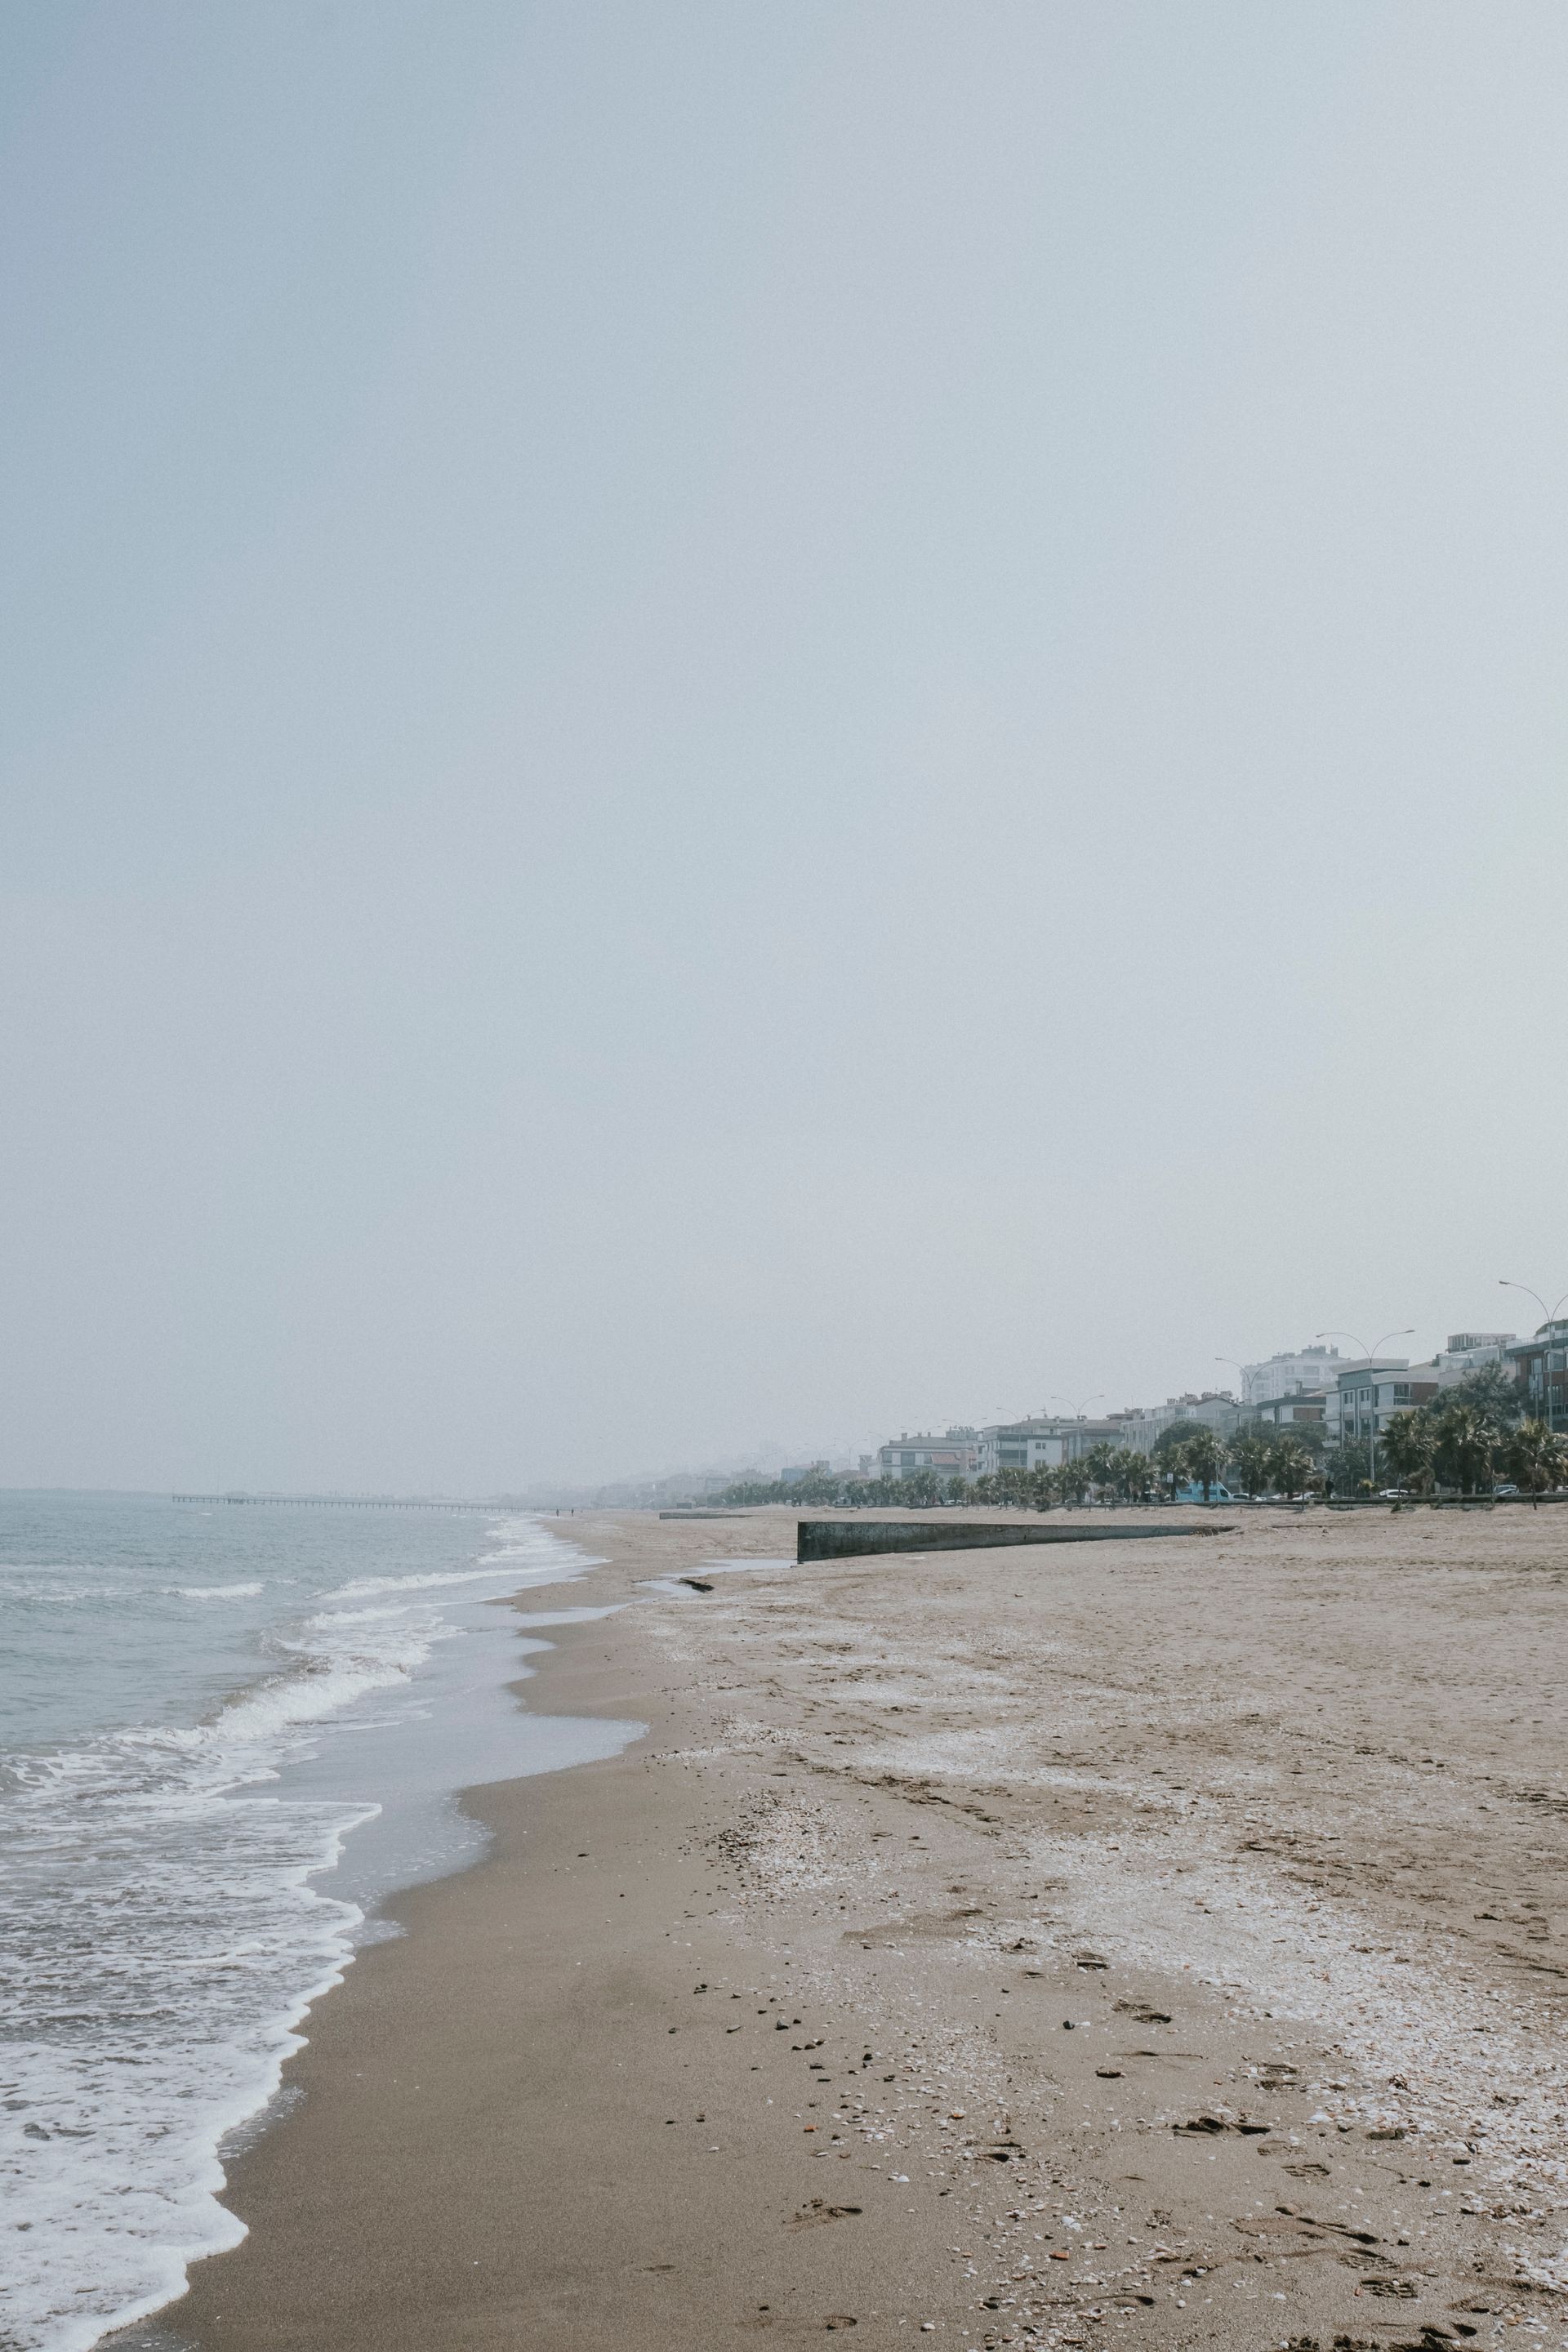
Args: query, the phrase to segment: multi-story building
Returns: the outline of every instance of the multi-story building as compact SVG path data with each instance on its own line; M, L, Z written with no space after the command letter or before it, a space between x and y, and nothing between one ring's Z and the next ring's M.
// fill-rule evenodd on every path
M1055 1467L1078 1459L1100 1443L1123 1444L1124 1415L1099 1418L1026 1418L1010 1424L990 1424L979 1432L976 1466L980 1475L1013 1468L1032 1470Z
M1325 1398L1327 1433L1331 1443L1356 1442L1381 1435L1390 1415L1426 1403L1439 1393L1440 1384L1432 1363L1411 1367L1407 1359L1372 1359L1342 1367Z
M930 1433L905 1434L882 1445L876 1458L879 1475L898 1478L926 1469L942 1475L972 1475L977 1467L978 1441L973 1427L961 1425L949 1428L943 1435Z
M1507 1346L1503 1358L1521 1385L1525 1412L1529 1418L1543 1421L1554 1433L1568 1433L1568 1318L1543 1323L1533 1336Z
M984 1476L1004 1469L1036 1469L1058 1466L1069 1458L1068 1431L1073 1424L1054 1419L1037 1417L1020 1420L1009 1424L993 1424L983 1427L978 1435L976 1470Z
M1266 1427L1292 1427L1306 1423L1322 1424L1325 1421L1328 1391L1323 1387L1311 1391L1300 1391L1260 1402L1249 1416L1251 1421Z
M1452 1385L1475 1371L1504 1362L1505 1353L1516 1337L1510 1333L1461 1332L1448 1336L1445 1349L1437 1352L1434 1360L1438 1380L1445 1386Z
M1235 1433L1243 1417L1243 1410L1229 1391L1205 1391L1168 1399L1163 1406L1129 1412L1118 1419L1117 1442L1142 1453L1151 1455L1162 1434L1177 1423L1191 1422L1212 1430L1216 1436L1226 1440Z
M1242 1402L1247 1406L1260 1405L1297 1392L1323 1390L1333 1378L1340 1360L1338 1349L1316 1345L1295 1351L1282 1351L1265 1360L1243 1366Z

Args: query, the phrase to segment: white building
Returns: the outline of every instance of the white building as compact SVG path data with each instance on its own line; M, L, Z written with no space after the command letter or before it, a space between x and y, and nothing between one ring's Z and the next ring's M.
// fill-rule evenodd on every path
M1431 1363L1412 1366L1406 1358L1352 1359L1339 1373L1325 1400L1327 1435L1332 1444L1380 1437L1391 1415L1427 1403L1439 1393L1439 1384Z
M1210 1391L1168 1399L1164 1405L1130 1412L1119 1421L1118 1442L1141 1453L1151 1455L1163 1433L1178 1423L1194 1423L1211 1430L1221 1439L1232 1436L1240 1423L1243 1410L1230 1393Z
M1278 1353L1268 1360L1243 1366L1243 1402L1249 1407L1266 1403L1298 1392L1323 1389L1331 1384L1338 1370L1338 1349L1317 1345L1300 1349Z
M1253 1409L1251 1418L1255 1423L1272 1428L1293 1428L1309 1423L1323 1424L1326 1419L1328 1390L1297 1391L1287 1396L1269 1400Z
M1011 1424L991 1424L979 1432L976 1468L981 1475L1013 1468L1031 1470L1056 1467L1079 1458L1100 1443L1122 1444L1123 1417L1109 1418L1028 1418Z
M1515 1334L1463 1332L1448 1336L1446 1346L1435 1358L1437 1377L1442 1385L1449 1387L1477 1370L1505 1363L1505 1351L1514 1341Z
M978 1447L975 1431L967 1425L951 1427L942 1436L929 1433L901 1435L899 1441L889 1441L880 1448L876 1458L879 1475L894 1478L928 1469L941 1475L969 1475L975 1470Z
M994 1475L997 1470L1013 1468L1031 1470L1058 1466L1068 1458L1067 1423L1056 1419L1030 1418L1009 1424L992 1424L980 1429L977 1448L976 1469L980 1475Z

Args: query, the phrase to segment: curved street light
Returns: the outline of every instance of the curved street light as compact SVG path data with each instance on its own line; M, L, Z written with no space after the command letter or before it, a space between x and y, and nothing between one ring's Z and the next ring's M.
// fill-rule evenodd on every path
M1547 1339L1550 1343L1551 1328L1557 1320L1561 1308L1568 1303L1568 1291L1564 1292L1553 1307L1549 1310L1542 1295L1530 1286L1504 1278L1499 1278L1500 1286L1513 1287L1532 1297L1542 1309ZM1542 1398L1548 1428L1552 1427L1552 1412L1547 1360L1543 1360ZM1543 1352L1544 1358L1550 1358L1549 1345Z
M1568 1291L1564 1292L1553 1307L1548 1309L1542 1295L1527 1286L1504 1278L1499 1278L1500 1286L1516 1287L1533 1298L1542 1307L1544 1320L1550 1325L1558 1318L1559 1310L1568 1302Z
M1326 1330L1316 1333L1315 1338L1342 1337L1352 1340L1361 1350L1370 1368L1377 1353L1390 1338L1413 1335L1415 1327L1405 1327L1399 1330L1387 1332L1380 1338L1374 1349L1368 1349L1360 1336L1345 1331ZM1371 1475L1370 1483L1375 1495L1376 1389L1374 1370L1373 1386L1373 1404L1369 1418L1369 1464Z
M1074 1417L1080 1420L1084 1418L1084 1406L1089 1402L1101 1400L1106 1392L1097 1391L1084 1398L1073 1406ZM1054 1401L1070 1404L1070 1400L1058 1396Z
M1100 1401L1106 1392L1093 1392L1078 1402L1074 1408L1074 1416L1080 1423L1084 1418L1084 1407L1088 1402ZM1063 1457L1064 1463L1072 1458L1065 1444ZM1071 1401L1064 1397L1058 1397L1054 1401L1068 1404Z

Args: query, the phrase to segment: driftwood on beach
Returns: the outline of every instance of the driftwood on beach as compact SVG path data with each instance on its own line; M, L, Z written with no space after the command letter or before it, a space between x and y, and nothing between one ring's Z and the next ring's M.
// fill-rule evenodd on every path
M837 1519L799 1520L797 1527L797 1563L861 1555L1011 1546L1216 1535L1231 1529L1221 1524L1066 1526L944 1520L915 1521Z

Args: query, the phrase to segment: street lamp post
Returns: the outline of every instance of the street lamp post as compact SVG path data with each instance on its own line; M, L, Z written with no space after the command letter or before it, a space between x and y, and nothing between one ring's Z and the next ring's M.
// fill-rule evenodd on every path
M1246 1415L1247 1408L1245 1396L1247 1367L1237 1360L1217 1355L1214 1360L1226 1363L1237 1370L1240 1380L1237 1401L1238 1418L1236 1435L1239 1436L1241 1431L1246 1425Z
M1075 1418L1080 1419L1084 1418L1084 1408L1089 1402L1100 1401L1106 1392L1097 1391L1071 1405ZM1070 1400L1058 1396L1049 1401L1071 1403Z
M1345 1331L1320 1331L1315 1338L1342 1337L1351 1339L1362 1351L1363 1358L1373 1370L1372 1403L1369 1414L1369 1450L1370 1483L1375 1495L1375 1454L1377 1423L1376 1398L1376 1374L1372 1360L1390 1338L1412 1335L1415 1327L1405 1327L1400 1330L1388 1332L1382 1336L1374 1348L1369 1349L1358 1336Z
M1499 1278L1500 1286L1514 1287L1533 1298L1542 1308L1546 1328L1542 1368L1542 1400L1548 1430L1552 1427L1552 1411L1551 1398L1550 1367L1552 1327L1557 1322L1560 1310L1568 1301L1568 1290L1549 1311L1543 1297L1531 1287L1505 1278Z
M1073 1408L1074 1416L1080 1423L1084 1418L1084 1407L1089 1402L1101 1400L1106 1392L1094 1392L1079 1402ZM1064 1397L1058 1397L1053 1401L1067 1403L1071 1402ZM1073 1458L1064 1453L1064 1460Z

